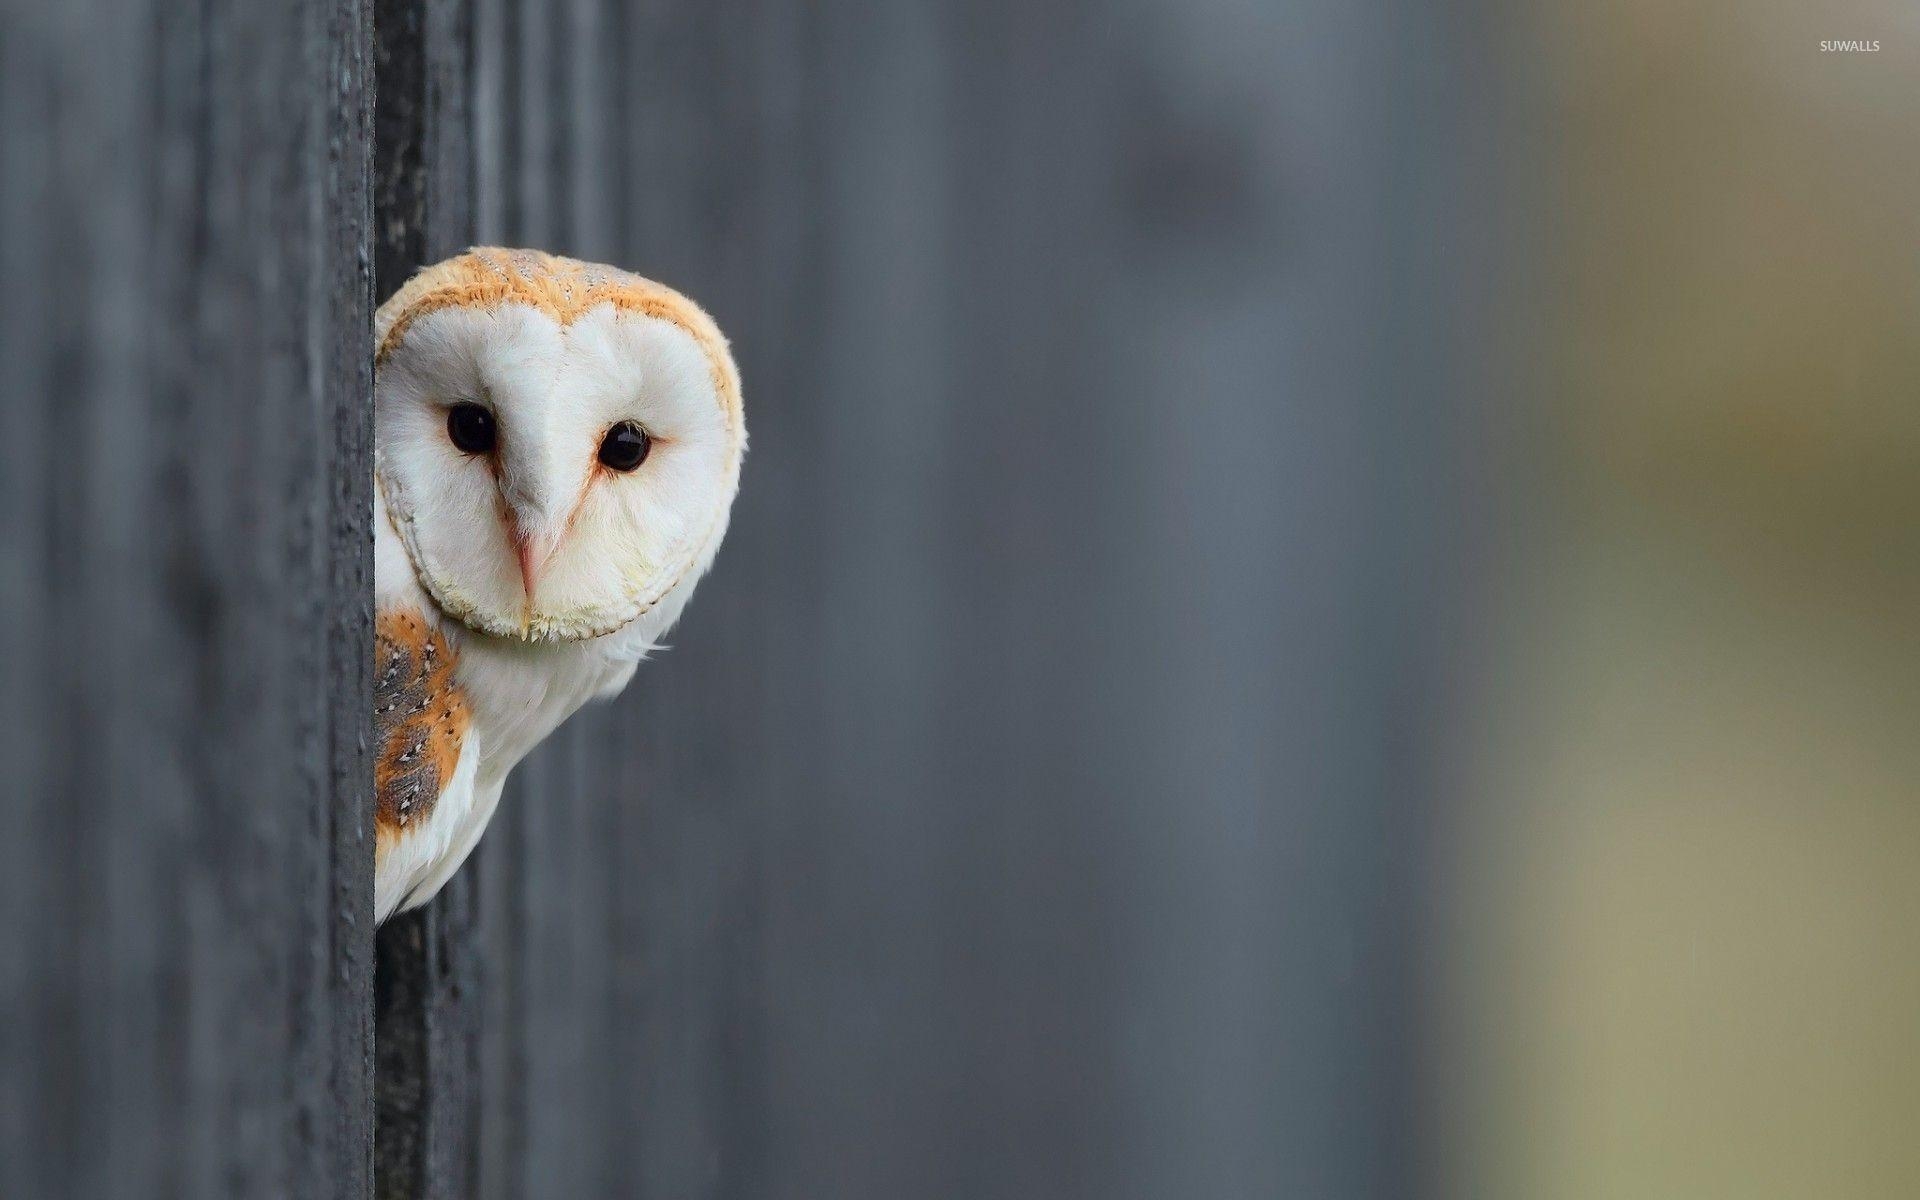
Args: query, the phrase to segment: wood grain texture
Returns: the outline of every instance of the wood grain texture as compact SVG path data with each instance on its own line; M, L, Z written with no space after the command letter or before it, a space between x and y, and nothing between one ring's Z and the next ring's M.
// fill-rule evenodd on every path
M35 4L6 0L0 25L0 260L10 284L0 299L0 489L0 806L10 831L0 842L0 1195L22 1198L364 1196L371 1178L372 827L365 729L370 643L369 15L363 3Z

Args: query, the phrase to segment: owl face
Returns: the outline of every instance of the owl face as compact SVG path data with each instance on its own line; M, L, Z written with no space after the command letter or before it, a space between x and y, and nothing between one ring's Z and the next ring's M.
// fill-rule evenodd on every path
M446 613L486 634L533 641L593 639L642 623L664 628L713 559L735 491L745 436L735 369L717 328L691 301L634 275L530 252L478 250L424 271L382 308L376 329L376 468L378 484L423 586Z

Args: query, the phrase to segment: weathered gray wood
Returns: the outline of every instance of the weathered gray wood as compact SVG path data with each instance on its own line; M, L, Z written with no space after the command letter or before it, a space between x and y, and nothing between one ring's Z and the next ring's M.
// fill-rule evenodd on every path
M377 1047L376 1196L397 1200L427 1200L473 1196L478 1162L477 1064L480 1004L479 943L472 926L474 880L470 875L426 907L389 922L379 932L376 995Z
M1468 67L1433 48L1473 41L1446 8L1148 0L1102 6L982 0L924 5L476 0L477 213L481 239L538 245L655 274L704 301L736 341L754 442L730 540L683 627L618 704L579 716L522 768L477 856L488 969L480 1047L482 1196L1391 1196L1412 1191L1414 1039L1410 932L1423 775L1421 682L1441 580L1426 557L1450 503L1434 476L1465 375L1445 360L1434 314L1469 321L1476 263L1443 250L1485 227L1468 179L1433 158L1472 114Z
M455 879L430 905L386 923L378 936L376 1194L388 1200L467 1200L474 1195L478 1163L477 1065L481 986L480 943L473 931L476 880L471 870ZM377 294L383 301L420 266L458 251L471 242L472 161L470 123L471 20L466 0L374 0L374 35L378 103L374 159Z
M0 309L0 811L0 1097L0 1195L11 1197L349 1197L367 1195L371 1166L372 829L365 733L370 655L368 17L365 5L223 0L195 6L7 1L0 9Z

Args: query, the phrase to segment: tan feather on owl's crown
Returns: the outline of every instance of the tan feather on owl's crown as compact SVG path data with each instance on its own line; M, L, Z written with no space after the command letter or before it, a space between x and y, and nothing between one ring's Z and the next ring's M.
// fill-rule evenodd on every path
M712 369L715 388L732 422L740 419L740 382L718 325L695 302L671 288L630 272L533 250L495 247L477 247L419 271L378 309L375 320L376 363L384 361L402 341L409 324L426 314L446 308L493 308L506 304L523 304L546 314L563 326L603 303L669 322L684 329L699 345Z

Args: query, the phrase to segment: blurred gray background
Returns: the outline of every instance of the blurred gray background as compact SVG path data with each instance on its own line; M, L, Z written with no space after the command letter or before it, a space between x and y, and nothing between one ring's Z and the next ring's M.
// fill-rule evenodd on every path
M1435 462L1455 399L1441 326L1470 327L1480 221L1471 184L1432 149L1476 104L1467 65L1412 54L1430 36L1466 38L1457 15L1323 6L946 4L478 6L473 115L477 236L628 264L698 295L732 335L746 381L753 449L729 545L673 644L620 704L577 720L526 771L475 873L492 980L481 1061L490 1194L859 1196L1390 1195L1411 1189L1411 888L1423 783L1415 754L1432 619L1446 578L1424 559L1445 514Z
M478 1197L1910 1197L1920 1185L1920 924L1914 718L1920 715L1920 359L1914 338L1919 16L1900 4L1601 3L1562 13L1471 3L658 0L0 1L0 1061L0 1197ZM522 768L474 863L426 911L372 931L368 790L370 312L411 269L478 241L534 245L652 274L699 298L735 341L753 441L730 537L682 627L618 703L579 716Z
M1412 875L1427 778L1414 750L1447 571L1430 558L1451 515L1442 482L1461 369L1446 340L1472 328L1489 212L1459 156L1485 163L1469 19L1415 5L1180 3L478 5L474 81L477 236L629 265L697 295L735 340L753 442L730 540L683 626L622 702L574 721L524 772L476 871L492 978L482 1057L487 1194L822 1196L1379 1196L1411 1190Z

